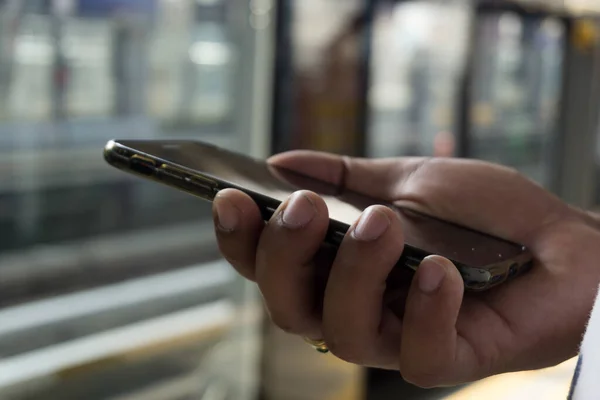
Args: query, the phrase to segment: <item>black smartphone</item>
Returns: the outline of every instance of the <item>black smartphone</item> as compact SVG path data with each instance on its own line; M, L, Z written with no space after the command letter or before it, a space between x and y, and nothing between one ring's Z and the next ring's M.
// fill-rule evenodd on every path
M184 191L209 201L213 200L219 191L228 188L239 189L252 197L260 209L265 221L269 220L281 203L294 192L301 189L311 190L322 196L328 207L331 219L325 242L329 245L339 246L349 228L358 218L364 209L375 204L385 205L397 212L403 224L405 239L405 248L397 267L415 270L423 259L430 255L440 255L452 260L461 273L467 290L476 291L487 290L520 274L529 269L532 263L532 255L524 246L480 232L358 193L347 191L339 194L336 186L292 171L270 165L266 162L197 141L151 140L114 140L108 142L104 150L104 158L112 166L137 175Z

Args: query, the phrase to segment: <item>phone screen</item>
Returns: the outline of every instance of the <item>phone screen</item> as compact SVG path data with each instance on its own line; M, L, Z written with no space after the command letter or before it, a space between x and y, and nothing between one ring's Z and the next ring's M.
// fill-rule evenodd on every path
M147 154L193 170L216 179L283 202L294 192L301 189L314 191L325 200L331 218L350 226L358 219L364 209L375 204L385 205L397 212L403 225L406 244L422 250L427 253L441 255L462 264L474 267L484 267L515 258L525 251L522 246L451 223L354 192L344 191L341 195L335 185L321 181L281 168L274 167L263 161L197 142L120 141L123 145Z

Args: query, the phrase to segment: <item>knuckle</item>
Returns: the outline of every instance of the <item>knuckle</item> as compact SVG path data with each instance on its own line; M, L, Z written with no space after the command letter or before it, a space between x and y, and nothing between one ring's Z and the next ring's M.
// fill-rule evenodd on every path
M406 175L403 180L405 184L413 184L420 179L424 171L426 171L428 166L433 163L437 161L435 158L430 157L426 157L421 159L413 165Z

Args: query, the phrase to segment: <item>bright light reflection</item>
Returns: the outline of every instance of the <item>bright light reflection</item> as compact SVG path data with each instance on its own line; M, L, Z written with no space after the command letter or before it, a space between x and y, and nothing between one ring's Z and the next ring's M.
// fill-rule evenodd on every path
M192 62L199 65L214 66L220 66L229 63L231 56L231 50L226 44L215 42L199 41L192 45L189 50L189 56Z

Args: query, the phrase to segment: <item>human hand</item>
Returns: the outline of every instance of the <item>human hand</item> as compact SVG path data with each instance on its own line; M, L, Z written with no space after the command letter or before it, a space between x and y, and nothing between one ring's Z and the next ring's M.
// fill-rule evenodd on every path
M298 192L280 206L266 226L254 202L242 192L230 190L221 191L214 202L215 225L221 252L243 276L257 282L273 321L285 331L315 339L324 339L332 353L345 360L362 365L399 370L406 380L422 387L454 385L505 372L540 368L556 364L576 354L597 291L600 274L596 261L600 256L600 234L595 221L585 213L569 206L511 169L483 162L453 159L404 158L381 160L349 159L321 153L303 151L287 153L272 158L270 162L369 196L407 207L526 245L534 253L535 263L531 272L485 293L465 293L460 275L451 262L439 256L432 256L423 261L410 285L403 312L393 312L386 304L386 279L400 256L403 245L402 227L396 214L383 206L370 207L349 230L333 261L325 289L319 289L315 278L323 267L320 248L328 225L328 213L323 199L311 192Z

